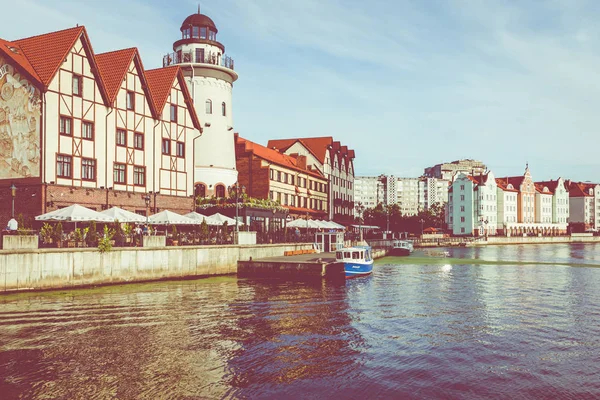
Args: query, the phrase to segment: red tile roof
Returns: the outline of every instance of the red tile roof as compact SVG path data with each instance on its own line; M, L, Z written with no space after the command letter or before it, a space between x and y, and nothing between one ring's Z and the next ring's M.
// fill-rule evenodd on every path
M553 181L554 180L548 181L534 182L537 191L539 187L539 191L541 192L543 191L543 187L547 187L550 192L550 193L554 194L558 185L558 180Z
M238 136L237 140L237 144L243 144L246 152L252 152L255 156L278 165L310 175L319 178L324 179L323 175L316 170L304 169L297 165L297 159L282 153L276 150L271 149L245 139Z
M33 84L41 85L41 80L37 73L27 58L24 54L22 49L15 43L7 41L0 39L0 52L10 59L26 73L32 81Z
M507 180L507 178L496 178L496 183L498 187L504 191L513 192L519 192L519 190L517 189L508 189L508 187L507 187L509 183Z
M129 48L100 54L96 55L96 59L99 71L105 87L110 105L112 105L116 99L118 93L127 72L132 61L138 52L136 48ZM142 69L140 75L144 74Z
M13 41L24 51L25 55L35 70L44 86L48 87L62 63L76 42L85 30L83 26L54 32L17 40Z
M334 141L332 137L328 136L329 137L322 137L300 138L289 139L269 140L267 147L271 149L275 148L281 151L285 151L295 143L299 142L309 149L318 160L322 163L324 163L328 148L330 146L336 150L340 150L342 154L347 156L348 158L352 159L356 156L354 150L348 150L347 146L341 146L339 141Z
M177 65L146 71L145 75L147 80L152 102L158 118L162 115L167 100L176 79L178 79L179 85L184 95L187 106L195 127L202 132L202 128L194 107L193 100L190 94L182 72L180 67Z
M573 182L569 182L568 188L570 197L590 197L594 194L590 194L588 190L593 189L598 185L593 183Z
M301 207L287 206L282 206L290 211L290 213L301 214L305 214L307 213L317 215L326 214L326 211L320 210L315 210Z

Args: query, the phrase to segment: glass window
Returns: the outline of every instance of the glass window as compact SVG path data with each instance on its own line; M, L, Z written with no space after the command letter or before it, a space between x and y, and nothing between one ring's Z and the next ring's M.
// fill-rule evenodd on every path
M190 30L191 29L188 28L184 29L183 34L183 39L186 39L190 38Z
M94 125L92 122L84 121L82 123L82 138L84 139L93 140L94 138Z
M176 142L176 153L177 157L185 157L185 146L184 142Z
M84 159L86 158L82 159L82 180L94 181L96 179L96 175L95 171L96 169L96 161L93 159Z
M113 177L114 183L123 184L127 183L126 182L126 165L124 164L119 164L115 163L114 166L114 175Z
M178 118L177 112L178 114L178 109L177 105L173 104L171 104L170 107L170 121L173 122L177 122L178 120L177 116Z
M144 135L141 133L134 133L134 148L141 150L145 149L144 148Z
M170 155L171 151L170 150L170 140L168 139L163 139L162 142L162 154L166 155Z
M133 173L133 175L134 185L139 186L144 186L145 184L145 167L134 166Z
M61 155L57 155L57 177L71 178L72 168L72 158L71 156Z
M83 80L81 76L73 74L73 82L72 80L73 86L72 91L74 96L78 96L81 97L82 95L82 86Z
M71 136L72 134L72 118L63 116L60 117L59 126L59 133L63 135L66 135Z
M206 100L206 104L205 111L206 109L206 114L212 114L212 101L209 99Z
M199 28L195 26L193 28L193 38L198 38L199 36Z
M216 41L216 32L215 32L211 30L209 30L209 40Z
M215 193L217 198L224 198L225 196L225 186L223 185L217 185L215 189Z
M207 39L207 28L205 27L201 27L200 30L200 38L203 39Z
M126 96L126 104L127 110L134 110L135 108L135 93L131 91L127 91Z
M222 104L222 115L225 116L226 116L226 104L224 101Z
M127 144L127 133L125 130L121 129L117 129L116 136L116 145L119 146L126 146Z

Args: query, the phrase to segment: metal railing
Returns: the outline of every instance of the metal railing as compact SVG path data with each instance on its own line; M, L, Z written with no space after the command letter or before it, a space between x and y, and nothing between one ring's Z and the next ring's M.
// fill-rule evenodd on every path
M230 57L224 54L209 51L207 52L198 52L191 50L193 51L181 51L167 54L163 58L163 67L185 63L195 63L216 65L233 70L234 70L234 60Z

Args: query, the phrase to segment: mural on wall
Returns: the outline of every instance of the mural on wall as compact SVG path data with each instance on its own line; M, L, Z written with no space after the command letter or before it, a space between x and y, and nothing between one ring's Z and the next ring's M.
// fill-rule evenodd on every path
M40 91L15 69L8 61L0 55L0 179L34 177L39 177L40 171L40 120L41 116L40 97Z

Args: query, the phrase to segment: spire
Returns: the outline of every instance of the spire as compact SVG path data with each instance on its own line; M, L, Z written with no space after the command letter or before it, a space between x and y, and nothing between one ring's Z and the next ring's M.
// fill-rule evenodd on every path
M200 4L198 4L198 12L196 13L200 14Z

